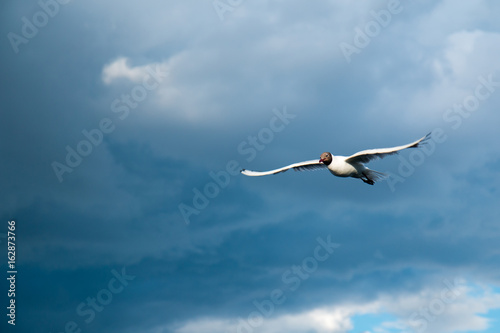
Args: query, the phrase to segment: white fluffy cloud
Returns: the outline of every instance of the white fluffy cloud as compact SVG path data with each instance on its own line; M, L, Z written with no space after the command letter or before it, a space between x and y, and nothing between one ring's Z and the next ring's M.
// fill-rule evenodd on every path
M402 332L417 332L440 333L483 330L489 328L489 320L486 314L493 309L500 308L500 293L483 286L468 284L463 280L458 279L454 281L446 280L413 293L402 293L398 295L381 295L376 299L369 302L353 302L311 309L298 313L273 316L273 313L255 312L237 319L226 319L206 318L189 321L174 331L178 333L213 332L278 333L300 332L334 333L346 333L356 329L356 317L369 314L376 316L370 331L379 333ZM377 315L383 317L388 314L396 320L375 321Z
M140 66L131 66L129 58L123 57L119 57L113 61L103 67L102 74L102 79L104 83L108 85L119 79L125 79L135 83L141 83L144 78L148 75L148 68L154 68L159 65L165 70L166 70L167 63L152 63Z
M120 57L114 61L109 64L104 66L102 76L104 83L108 84L112 83L115 79L125 78L134 82L137 82L141 80L145 74L141 68L137 67L131 68L128 63L128 59L124 57Z

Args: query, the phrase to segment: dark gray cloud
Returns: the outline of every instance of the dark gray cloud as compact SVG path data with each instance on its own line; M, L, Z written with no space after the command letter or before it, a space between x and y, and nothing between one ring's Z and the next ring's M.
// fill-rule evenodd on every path
M427 327L429 332L479 331L496 328L477 314L496 319L500 307L498 257L498 147L499 25L493 14L498 6L487 1L477 3L382 1L364 5L336 2L313 4L299 1L233 2L221 21L213 2L180 1L143 3L35 1L20 4L9 1L1 5L2 121L0 125L2 221L17 220L17 331L59 332L73 328L88 332L206 332L237 331L239 325L278 289L287 298L256 326L254 332L352 331L365 327L393 332ZM229 174L228 168L268 169L318 157L324 151L346 156L362 149L401 145L431 132L443 134L429 145L420 163L411 151L370 164L372 168L400 177L396 184L380 183L372 188L357 180L335 178L321 171L252 178ZM355 43L393 5L400 9L362 47ZM251 143L278 115L290 114L259 148ZM314 257L319 237L341 245L323 262ZM42 19L45 3L54 11L30 38L23 36L23 24ZM442 300L442 289L457 278L458 299L448 304ZM421 309L440 305L442 301L447 311L434 310L435 320L422 319ZM91 148L91 152L68 166L67 154ZM339 45L346 42L359 48L348 61ZM59 179L52 166L55 161L72 169ZM104 69L124 58L125 67L115 67L104 81ZM196 202L196 193L205 193L207 186L218 193ZM187 222L179 208L181 204L195 210ZM28 39L13 48L11 32ZM292 268L315 264L308 275ZM150 72L162 73L155 85ZM13 329L4 319L1 331ZM309 324L294 322L289 315Z

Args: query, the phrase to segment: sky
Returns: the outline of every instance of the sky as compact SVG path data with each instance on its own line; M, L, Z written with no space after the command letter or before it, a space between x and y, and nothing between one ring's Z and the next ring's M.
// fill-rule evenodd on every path
M450 1L299 1L267 0L147 1L10 0L0 3L1 120L0 125L0 219L2 332L245 333L406 333L497 332L500 328L500 208L498 204L500 181L500 112L500 3L492 0ZM347 156L361 150L407 144L432 132L425 146L369 163L369 167L390 176L372 187L354 178L336 178L326 171L288 172L266 177L245 177L239 169L268 170L316 158L325 151ZM15 247L15 274L8 273L8 245Z

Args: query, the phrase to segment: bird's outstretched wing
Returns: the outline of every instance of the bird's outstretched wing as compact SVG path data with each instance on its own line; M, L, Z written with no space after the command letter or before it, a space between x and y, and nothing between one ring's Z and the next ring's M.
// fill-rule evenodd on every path
M367 163L374 159L381 158L390 155L397 154L401 150L409 148L417 148L427 140L431 137L431 133L428 133L427 135L416 141L409 144L390 148L385 148L364 150L356 153L346 158L346 162L351 163Z
M328 168L325 164L319 162L319 158L315 160L311 160L293 164L277 169L264 172L254 171L243 169L239 172L247 176L262 176L280 173L286 171L290 169L294 169L295 171L314 170Z

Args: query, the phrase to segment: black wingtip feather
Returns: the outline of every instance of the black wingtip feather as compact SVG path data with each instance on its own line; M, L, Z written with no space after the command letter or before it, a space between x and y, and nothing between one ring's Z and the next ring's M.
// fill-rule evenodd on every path
M408 147L411 148L417 148L421 146L422 145L427 144L427 142L431 137L432 132L430 132L422 139L423 140L417 143L412 146Z

